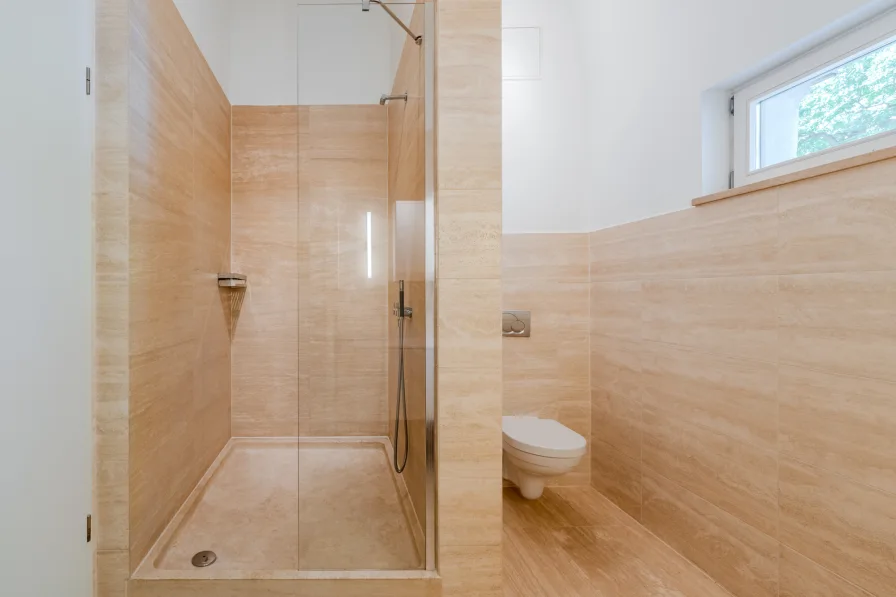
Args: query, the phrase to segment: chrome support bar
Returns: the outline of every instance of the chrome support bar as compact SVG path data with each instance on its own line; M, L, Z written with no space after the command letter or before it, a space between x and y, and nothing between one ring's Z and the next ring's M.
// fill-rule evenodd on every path
M422 45L423 40L423 36L417 35L386 5L381 0L362 0L362 10L369 11L369 4L371 3L379 4L396 23L400 25L405 32L413 39L418 46Z

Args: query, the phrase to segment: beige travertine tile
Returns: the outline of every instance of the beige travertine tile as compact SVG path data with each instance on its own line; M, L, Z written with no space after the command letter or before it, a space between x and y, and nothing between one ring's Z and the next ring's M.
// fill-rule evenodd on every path
M643 524L673 548L693 562L737 597L776 596L778 576L778 545L777 541L650 470L644 468L644 487Z
M438 466L440 486L460 478L482 480L485 486L495 485L500 486L502 450L501 413L501 400L495 398L501 395L501 368L491 369L469 368L439 368L437 375L438 384L437 395L451 399L438 401L437 423L440 448Z
M889 595L896 581L896 565L891 555L896 547L896 518L892 507L894 496L876 489L857 484L829 472L802 464L788 458L782 458L780 465L780 531L782 543L849 581L876 595Z
M591 437L593 441L600 441L606 443L630 458L636 459L640 457L642 445L642 430L641 415L642 407L640 398L602 389L593 389L592 393L591 408Z
M896 434L896 405L892 400L896 393L896 385L890 383L864 378L839 376L783 365L780 370L780 445L782 454L886 491L896 493L896 472L892 467L896 454L893 438Z
M308 141L303 146L306 156L312 160L325 159L345 159L356 160L357 165L368 161L383 162L387 159L384 144L388 130L388 121L385 108L375 105L332 105L308 107L309 121Z
M368 442L360 441L332 442L324 441L301 441L298 454L298 545L300 570L412 570L422 568L421 554L417 552L410 521L402 507L398 479L391 471L391 447L386 441ZM334 470L344 474L333 475Z
M772 364L707 354L690 349L656 343L643 343L640 356L642 397L645 405L668 412L678 418L770 451L777 449L778 376L777 367Z
M298 334L299 267L296 261L298 236L298 156L299 114L295 106L236 106L233 110L233 268L250 279L235 328L233 344L233 434L237 437L267 436L272 437L295 436L298 432L299 406L297 365L298 359Z
M438 359L438 471L440 488L454 476L463 477L477 470L500 487L501 453L501 279L469 281L448 279L440 269L436 280L439 348ZM437 90L436 112L437 166L436 179L439 189L495 190L501 188L501 97L499 80L491 77L501 69L501 53L497 42L501 35L500 5L494 0L450 0L436 4L437 15L436 66L440 75ZM501 545L472 547L440 545L439 568L443 579L442 594L452 597L468 596L497 597L501 594ZM452 206L442 203L440 194L436 199L436 221L452 216ZM489 262L483 257L463 257L464 262L475 264ZM485 95L471 96L471 91L485 88ZM454 69L452 60L465 60L465 64ZM469 383L482 375L486 379L474 386ZM455 514L475 511L470 504ZM471 245L471 253L482 249Z
M598 439L592 438L591 447L591 485L628 514L637 520L641 520L641 503L642 499L641 466L640 459L631 459L607 444Z
M641 416L640 353L639 344L625 341L592 336L591 349L591 440L605 443L632 459L639 460L641 449Z
M786 547L782 546L780 552L780 584L779 597L872 597L870 593L863 590Z
M438 222L438 250L440 275L447 278L499 278L501 273L501 191L442 191L438 197L444 211Z
M129 543L128 537L129 469L129 420L127 392L127 340L119 338L98 348L97 383L93 414L94 418L95 455L94 474L94 539L98 550L127 550ZM127 335L115 330L127 316L118 314L114 316L107 311L107 315L97 325L97 333L109 341L115 336ZM122 301L121 294L127 291L100 284L98 289L97 304L116 303ZM124 364L115 362L120 358L113 358L112 353L117 351L123 355ZM124 369L124 381L116 381Z
M591 335L607 336L635 341L641 338L643 304L643 296L642 283L638 281L608 281L591 283Z
M553 533L563 550L580 569L584 570L593 588L590 595L606 595L649 596L665 594L678 595L710 595L727 597L727 593L701 572L641 528L632 528L630 521L607 521L601 526L564 528Z
M131 568L136 566L230 436L230 310L216 284L216 273L230 270L230 129L231 107L172 2L130 2L129 126L129 265L129 451L129 535Z
M639 239L642 245L643 270L647 278L686 278L728 276L751 276L775 273L778 234L777 209L778 203L777 188L752 194L748 200L719 202L711 208L693 208L654 218L652 233Z
M777 456L774 451L757 448L678 417L674 409L657 408L645 404L643 415L643 441L642 460L643 466L659 472L665 477L706 500L721 509L773 537L777 535Z
M893 269L892 256L896 250L896 237L892 233L896 224L896 201L894 201L896 160L888 160L779 187L780 212L779 269L780 273L815 273L884 270Z
M896 369L892 365L896 360L896 272L880 272L876 273L860 273L783 276L779 280L781 302L779 335L781 362L834 373L896 381Z
M502 238L502 276L505 280L514 279L560 280L589 282L589 235L584 233L540 233L536 234L504 234Z
M571 492L579 490L593 494L594 490L588 487L576 488L547 488L541 498L537 500L528 500L522 497L517 488L513 487L504 487L503 492L503 522L505 529L510 528L520 529L537 528L555 529L586 524L591 524L590 519L580 513L580 504L563 498Z
M445 483L440 485L438 504L438 518L440 526L440 537L439 541L442 546L500 545L502 529L502 485L489 479L452 477L445 479Z
M501 94L489 98L453 97L447 96L448 91L440 86L437 151L439 162L439 190L471 190L500 189L502 180L501 125ZM444 214L441 206L438 213Z
M591 381L592 389L602 389L628 397L633 400L640 400L642 382L641 369L641 362L644 350L641 343L625 340L592 335L591 340L591 353L590 357Z
M125 579L130 570L128 525L129 367L128 273L129 263L129 172L128 123L129 13L127 3L116 0L96 0L96 69L104 74L96 80L94 196L95 224L95 332L93 422L94 438L93 499L94 538L97 550L116 550L96 559L96 579L98 586L111 597L119 597L108 583L120 576Z
M642 258L644 239L656 229L659 218L648 219L590 233L589 237L590 257L590 273L592 282L601 282L609 280L636 280L644 277L646 264Z
M442 546L440 550L440 572L442 576L442 594L446 597L466 597L473 595L484 597L500 597L502 593L502 552L501 544L491 546Z
M99 597L126 597L127 586L130 575L129 555L127 549L117 551L97 551L94 560L94 596Z
M773 276L756 277L733 277L678 280L649 280L644 282L642 290L643 302L642 338L649 340L687 346L719 354L775 362L777 354L777 278Z
M162 594L168 597L372 597L439 597L441 593L439 579L367 579L355 580L349 579L327 580L305 579L171 580L139 579L128 582L128 596L133 597L157 597Z
M311 106L297 111L295 107L237 107L234 227L237 231L233 259L249 273L250 285L235 341L235 422L240 435L294 435L302 418L302 432L311 435L382 435L386 433L388 300L387 282L388 134L387 111L379 106ZM366 213L370 212L373 220L373 277L367 277ZM301 394L298 373L305 372Z
M501 280L466 280L440 279L437 288L438 301L437 318L439 344L438 367L469 367L501 370Z
M501 60L496 58L501 56L501 0L452 0L438 6L439 34L439 93L441 97L501 97Z
M504 594L522 597L552 597L589 596L595 593L587 576L579 566L574 562L548 529L537 528L519 529L507 525L504 530L503 547L504 572L503 576Z
M657 595L693 595L724 597L730 595L683 557L664 544L593 489L582 487L575 488L549 489L540 501L550 507L531 507L532 502L515 498L514 490L505 490L504 586L507 597L622 595L628 597L653 597Z

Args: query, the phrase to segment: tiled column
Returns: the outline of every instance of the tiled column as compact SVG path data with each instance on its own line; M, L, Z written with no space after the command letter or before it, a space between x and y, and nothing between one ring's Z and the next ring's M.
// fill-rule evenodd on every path
M95 322L94 473L93 539L95 547L95 594L99 597L124 597L129 572L128 487L129 414L128 289L129 253L128 199L129 189L128 134L129 2L125 0L96 0L96 60L94 78L96 82L95 233L96 241Z
M501 317L501 224L502 220L501 123L501 0L437 0L436 94L438 263L437 284L437 365L439 570L443 578L443 596L501 596L501 539L502 535L501 472L502 356Z

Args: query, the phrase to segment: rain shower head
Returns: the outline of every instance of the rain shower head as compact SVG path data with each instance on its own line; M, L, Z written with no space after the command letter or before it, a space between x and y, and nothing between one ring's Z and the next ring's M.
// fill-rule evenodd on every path
M366 12L370 11L370 5L371 1L369 0L362 0L362 11Z

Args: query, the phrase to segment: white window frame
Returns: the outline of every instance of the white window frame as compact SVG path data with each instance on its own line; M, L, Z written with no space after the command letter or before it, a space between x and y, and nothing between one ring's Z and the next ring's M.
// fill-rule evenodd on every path
M759 102L767 98L817 76L822 71L832 69L896 40L896 10L891 10L860 25L742 87L734 92L734 115L732 121L733 153L732 158L733 186L738 187L890 147L896 146L896 131L886 132L755 170L750 170L756 151L758 118L750 117L758 112Z

